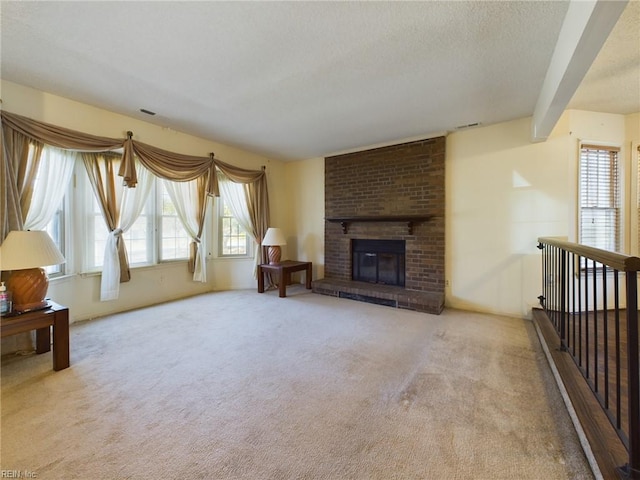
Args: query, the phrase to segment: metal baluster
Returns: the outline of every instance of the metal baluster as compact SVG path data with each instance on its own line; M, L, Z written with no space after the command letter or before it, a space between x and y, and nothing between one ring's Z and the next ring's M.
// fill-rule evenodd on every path
M585 256L585 323L585 339L584 343L585 349L585 357L586 377L588 380L590 371L589 354L589 316L589 300L588 295L589 275L588 260Z
M616 395L616 428L621 429L621 354L620 349L621 345L620 332L620 316L619 293L619 272L616 268L614 271L614 306L615 328L615 355Z
M607 299L607 267L603 263L602 268L603 290L603 331L604 353L603 352L604 360L604 400L605 408L609 409L609 359L608 336L608 322Z
M596 261L594 260L592 261L593 269L593 307L594 349L593 355L594 357L594 388L595 392L599 392L598 381L598 357L599 359L598 351L599 353L598 344L598 328L597 297L597 270Z
M582 261L582 257L578 255L578 276L579 274L578 283L578 334L579 338L578 351L578 365L582 368L583 360L583 352L582 347L583 343L582 338L582 327L583 323L582 306L582 285L583 283L581 269Z
M572 282L572 335L573 339L572 348L572 354L575 359L576 352L576 278L575 274L576 264L576 255L572 253L571 258L571 268L570 273Z
M637 272L626 272L627 319L628 380L629 432L629 478L635 480L640 479L640 370L637 292Z

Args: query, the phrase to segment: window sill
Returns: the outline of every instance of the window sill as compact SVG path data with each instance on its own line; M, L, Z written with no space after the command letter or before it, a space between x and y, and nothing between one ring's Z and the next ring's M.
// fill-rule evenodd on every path
M49 283L52 284L63 283L71 280L72 279L78 275L74 274L65 274L63 275L49 277Z
M153 270L160 269L169 268L181 264L186 265L189 261L185 259L180 259L178 260L174 260L164 261L160 263L144 265L130 266L130 270L135 271ZM101 270L94 270L80 273L79 275L81 278L85 278L97 276L101 276L102 272Z
M211 257L217 260L253 260L254 256L246 256L242 255L244 256L223 256Z

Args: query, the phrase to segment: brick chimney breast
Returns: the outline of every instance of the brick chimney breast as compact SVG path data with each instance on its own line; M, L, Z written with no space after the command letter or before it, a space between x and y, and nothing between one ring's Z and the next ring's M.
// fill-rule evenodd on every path
M325 158L325 217L367 217L432 216L428 221L416 222L410 231L406 222L395 221L375 222L351 222L346 234L339 223L325 221L325 279L348 281L352 279L351 239L375 239L406 240L405 290L428 293L444 298L444 281L445 147L445 136L428 139Z

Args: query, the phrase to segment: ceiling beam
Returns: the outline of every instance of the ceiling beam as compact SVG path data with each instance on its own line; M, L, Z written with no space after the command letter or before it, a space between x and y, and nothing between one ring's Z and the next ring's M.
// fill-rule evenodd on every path
M550 134L612 30L629 0L571 0L558 39L532 118L531 134L533 142L545 141Z

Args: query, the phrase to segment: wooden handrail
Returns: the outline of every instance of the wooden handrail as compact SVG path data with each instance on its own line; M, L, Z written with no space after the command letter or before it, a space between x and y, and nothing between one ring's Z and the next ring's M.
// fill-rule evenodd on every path
M596 248L563 240L562 237L539 237L538 242L542 244L549 245L561 248L567 251L596 261L617 270L627 272L636 272L640 271L640 258Z

